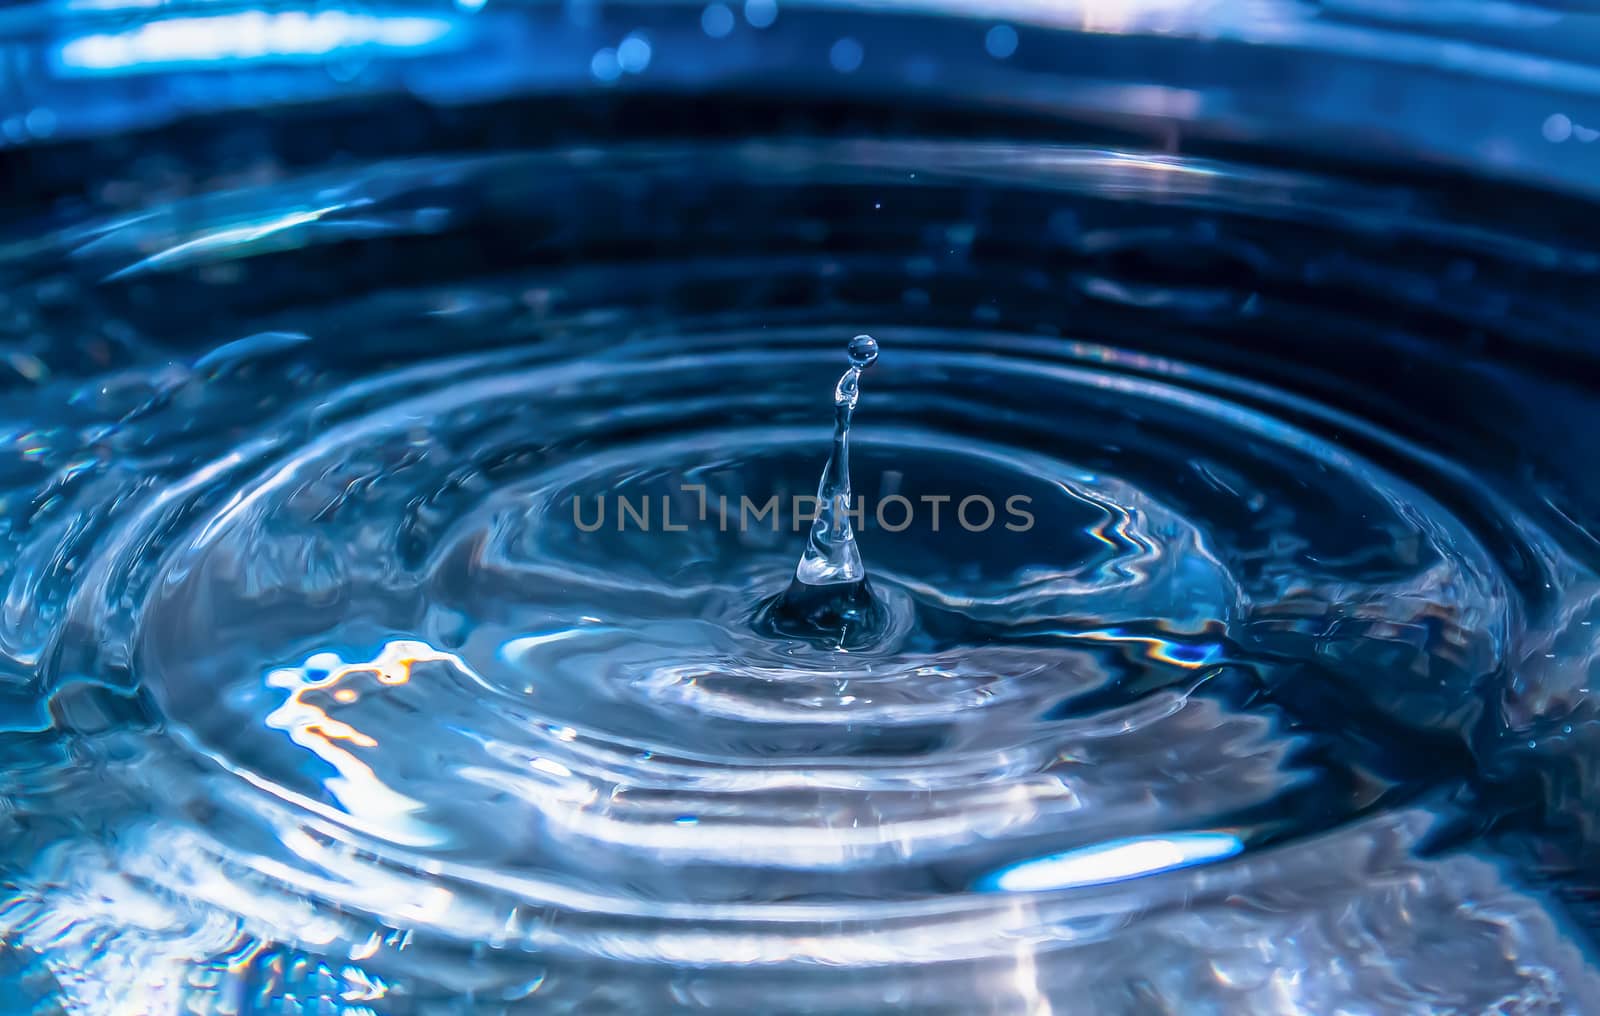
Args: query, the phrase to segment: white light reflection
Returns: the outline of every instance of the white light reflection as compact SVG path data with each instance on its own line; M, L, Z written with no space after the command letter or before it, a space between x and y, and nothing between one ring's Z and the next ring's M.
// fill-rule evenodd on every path
M542 646L589 634L592 629L571 628L520 637L509 640L502 645L499 651L501 658L509 662L514 662L527 653Z
M162 269L194 258L255 244L294 228L316 222L326 215L343 207L339 204L322 208L298 211L277 216L264 221L219 229L193 239L179 243L109 275L106 281L116 281L152 270Z
M295 11L273 13L257 10L221 15L174 18L151 21L122 33L85 35L68 40L61 46L60 59L64 67L92 71L135 69L159 69L176 65L318 57L340 50L361 47L413 49L435 44L450 32L454 23L444 18L415 16L386 17L331 10L314 13Z
M335 771L321 782L345 813L362 827L395 841L416 845L434 845L441 841L438 833L418 818L424 804L388 787L371 767L342 745L368 749L378 747L375 739L348 723L338 720L306 697L315 692L336 693L338 685L354 675L367 675L386 687L409 683L413 665L424 662L460 663L459 658L416 641L397 640L387 644L374 660L346 664L332 653L316 653L303 667L278 669L267 675L266 685L287 692L284 702L265 717L266 727L282 731L296 744L310 751Z
M1035 892L1112 883L1231 857L1242 851L1244 843L1236 835L1224 832L1193 832L1166 836L1122 839L1019 863L987 877L978 887L990 891Z
M1260 25L1265 21L1258 5L1240 0L874 0L866 6L895 7L947 16L962 15L987 21L1070 29L1101 34L1171 33L1199 30L1214 35L1219 27ZM747 0L746 16L755 27L766 27L777 16L778 4L772 0ZM865 0L810 0L807 6L861 7Z
M1144 27L1163 27L1162 19L1203 12L1209 7L1219 6L1212 0L1079 0L1075 7L1081 16L1080 27L1085 31L1103 33L1124 33Z

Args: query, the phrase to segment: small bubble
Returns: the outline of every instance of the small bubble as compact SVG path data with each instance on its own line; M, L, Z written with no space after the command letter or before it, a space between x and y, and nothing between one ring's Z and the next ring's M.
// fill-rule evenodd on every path
M735 17L730 8L721 3L714 3L709 5L703 10L701 18L701 26L706 35L712 38L723 38L729 35L735 26Z
M1547 118L1544 122L1542 130L1546 140L1555 143L1561 143L1567 141L1573 134L1573 124L1569 117L1560 113L1556 113Z
M746 0L744 8L745 19L755 28L764 28L771 26L776 20L778 13L778 6L775 0Z
M1000 24L990 28L985 37L985 48L990 55L997 59L1007 59L1015 53L1018 45L1018 36L1015 30L1010 25Z
M852 37L843 37L833 44L829 56L830 62L836 71L845 74L853 73L862 65L864 54L861 44Z
M865 368L871 366L875 361L878 355L879 349L877 341L871 336L866 334L860 334L851 339L847 347L847 354L851 363L858 368Z
M635 74L644 71L650 63L652 50L648 40L636 33L628 36L621 42L616 51L617 62L623 72Z

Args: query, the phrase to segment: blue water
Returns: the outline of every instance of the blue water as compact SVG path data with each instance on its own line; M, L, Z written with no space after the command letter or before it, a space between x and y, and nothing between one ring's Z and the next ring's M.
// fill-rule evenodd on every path
M18 171L0 249L0 1013L279 1014L618 1012L1587 1012L1600 1005L1595 758L1600 647L1600 489L1592 440L1600 376L1587 318L1599 264L1581 194L1413 159L1385 168L1250 147L1163 153L1145 137L1058 137L1028 124L833 106L834 98L701 97L689 130L677 96L453 106L373 129L374 100L149 126L129 150L93 137L100 82L159 36L61 43L77 98L7 164ZM704 41L810 40L833 76L882 74L893 33L869 19L823 35L781 34L795 12L699 8L688 30ZM588 87L674 71L668 26L644 20L575 56ZM456 58L462 7L369 26L364 61L396 46ZM971 30L970 59L1010 68L1042 37L988 21ZM126 128L182 90L181 68L163 67ZM233 83L254 81L250 54L223 52ZM191 114L237 100L201 89ZM567 125L534 144L528 123Z

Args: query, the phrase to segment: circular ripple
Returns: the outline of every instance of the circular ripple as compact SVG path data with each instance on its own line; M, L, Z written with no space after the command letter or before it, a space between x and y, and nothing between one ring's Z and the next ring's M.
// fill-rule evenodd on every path
M1257 392L1213 393L1215 377L992 336L981 359L952 334L882 332L887 350L862 393L854 486L870 503L898 494L921 513L897 532L868 515L859 539L891 619L881 640L849 653L763 635L756 609L787 582L804 535L789 513L724 523L721 507L809 493L822 462L833 356L729 334L576 362L478 360L366 387L310 441L269 458L164 554L131 641L158 712L207 769L167 793L242 817L239 826L213 823L217 861L400 928L568 953L709 965L806 959L849 966L1001 955L1076 908L1119 913L1104 894L1141 875L1142 907L1178 869L1229 871L1234 855L1314 848L1319 836L1461 779L1460 725L1474 683L1496 667L1508 618L1496 567L1462 524L1418 488L1253 404ZM1026 504L1032 526L963 527L951 509L969 496ZM1321 710L1332 697L1349 700L1335 724ZM620 502L652 512L618 522Z
M19 378L0 536L11 555L0 619L1 826L13 843L0 936L43 953L79 1009L120 1009L151 983L185 993L184 1009L237 1008L241 992L422 1011L746 1011L1003 1010L1157 1011L1204 999L1231 1011L1327 1010L1355 997L1392 1010L1594 1009L1592 966L1529 881L1546 875L1576 897L1590 884L1595 590L1581 441L1559 433L1593 401L1570 343L1593 257L1512 237L1432 196L1218 164L1036 146L806 140L757 145L573 151L368 167L185 204L65 236L70 268L51 277L47 242L13 245L7 321L28 338L7 361ZM856 491L875 503L903 496L918 512L900 531L870 515L860 535L887 627L844 653L769 634L758 611L792 574L804 527L721 522L720 504L814 492L843 339L866 327L885 342L857 417ZM1361 420L1194 367L1060 340L873 326L884 320L1112 336L1357 408ZM977 494L1001 506L996 524L972 533L951 512ZM572 513L601 496L612 512L592 533ZM651 523L616 527L618 500L651 507ZM269 330L212 349L232 320ZM1010 497L1024 497L1033 525L1008 530ZM298 222L264 240L241 222Z

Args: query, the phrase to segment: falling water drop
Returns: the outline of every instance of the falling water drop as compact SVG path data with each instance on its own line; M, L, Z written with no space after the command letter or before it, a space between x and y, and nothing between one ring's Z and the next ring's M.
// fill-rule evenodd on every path
M883 613L869 585L851 521L852 492L849 470L849 432L858 399L861 372L876 361L880 347L872 336L863 334L853 337L846 348L850 365L836 385L834 394L835 422L831 452L818 485L817 508L805 548L789 586L764 612L768 625L781 634L820 638L841 649L858 644L877 629Z
M862 334L854 337L847 346L847 354L852 365L858 371L869 367L876 361L879 349L877 341L870 335Z

